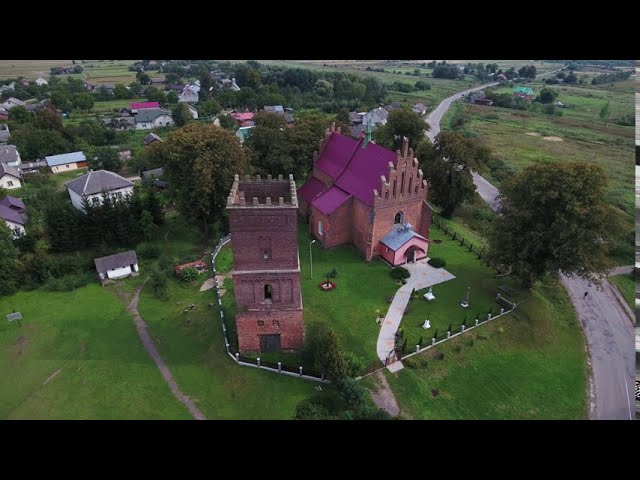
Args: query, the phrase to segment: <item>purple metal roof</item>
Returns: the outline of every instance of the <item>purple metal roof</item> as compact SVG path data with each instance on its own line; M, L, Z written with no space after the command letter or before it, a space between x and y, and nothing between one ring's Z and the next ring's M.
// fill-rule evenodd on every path
M298 196L310 203L319 195L327 190L326 185L318 179L314 177L312 177L301 187L298 190Z
M395 152L373 143L368 143L365 148L358 148L349 164L335 184L369 206L373 205L373 189L380 189L380 177L383 175L388 176L389 170L388 166L389 162L396 164L397 156Z
M19 198L14 197L7 195L1 200L0 201L0 205L4 205L8 207L12 207L15 209L24 211L26 210L26 206L23 201Z
M0 218L13 222L20 225L24 225L26 222L26 217L20 213L16 210L9 207L3 204L0 204Z
M332 186L329 190L313 200L312 205L320 210L323 214L329 215L332 213L349 199L351 195L336 186Z
M324 150L316 162L316 166L325 173L335 179L340 175L347 165L350 159L358 147L358 141L334 132L331 136Z

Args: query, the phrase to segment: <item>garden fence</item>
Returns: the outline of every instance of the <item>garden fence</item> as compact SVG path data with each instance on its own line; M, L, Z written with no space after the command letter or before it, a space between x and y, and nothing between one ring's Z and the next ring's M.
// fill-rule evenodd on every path
M443 219L438 216L434 214L432 223L442 230L445 234L449 235L452 239L459 242L460 246L466 247L471 253L475 253L478 259L482 260L481 259L486 256L486 250L483 246L474 245L472 241L465 239L463 235L461 235L446 224Z
M219 241L211 255L211 269L215 284L218 307L226 350L227 354L239 365L257 368L304 379L324 383L330 383L330 381L322 374L304 369L302 366L294 367L284 365L280 362L268 362L264 361L259 358L254 359L250 357L240 355L236 348L230 344L227 334L224 311L221 298L220 286L216 278L215 261L216 256L224 245L230 241L230 235L228 234Z

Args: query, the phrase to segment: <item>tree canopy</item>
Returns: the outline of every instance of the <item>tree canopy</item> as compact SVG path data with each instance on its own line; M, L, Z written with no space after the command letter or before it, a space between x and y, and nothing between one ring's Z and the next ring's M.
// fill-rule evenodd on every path
M385 147L394 150L401 148L403 137L409 138L410 145L415 146L424 138L424 131L430 129L430 126L416 113L410 110L400 108L390 111L386 124L378 127L374 132L373 136L377 143Z

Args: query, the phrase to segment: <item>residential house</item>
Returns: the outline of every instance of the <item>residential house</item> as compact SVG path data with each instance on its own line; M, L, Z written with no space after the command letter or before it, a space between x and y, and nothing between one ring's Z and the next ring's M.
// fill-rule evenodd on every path
M106 83L99 85L98 89L105 88L108 94L113 95L114 93L115 85L112 83Z
M20 170L16 167L10 166L4 163L0 163L0 187L7 190L20 188L22 187Z
M199 95L193 85L186 85L183 90L178 96L179 102L190 102L194 103L199 101ZM199 91L199 86L198 89Z
M39 172L42 168L47 168L47 162L44 160L38 160L33 162L28 162L22 163L17 167L21 174L21 175Z
M85 200L91 204L101 204L103 195L108 195L112 200L123 198L133 193L133 183L119 175L113 172L102 170L96 171L91 171L75 179L65 183L73 205L79 209L83 209L83 203Z
M40 86L47 85L48 85L48 81L45 79L41 77L40 77L35 80L36 85Z
M5 108L1 106L0 107L0 121L7 121L9 117L9 111Z
M81 151L73 152L45 157L47 164L51 169L52 173L60 173L65 171L74 170L81 168L86 168L88 164L85 154Z
M190 104L187 104L187 106L191 115L193 119L198 119L198 112L197 108Z
M128 114L121 117L101 117L100 120L104 126L118 130L136 129L136 122L135 118L131 116L127 113Z
M189 88L196 92L198 94L201 88L200 80L195 80L195 81L187 83L185 87L185 88Z
M507 77L502 73L501 73L496 76L496 79L501 82L503 81L507 81Z
M252 112L234 112L228 115L235 120L239 127L248 126L245 122L253 122L254 117L254 113Z
M135 128L138 130L149 129L173 125L174 123L171 112L163 109L144 109L139 111L135 116Z
M97 88L96 85L93 84L85 80L84 82L84 86L87 91L91 92L95 92Z
M362 124L366 124L370 123L372 128L376 129L375 128L380 125L385 125L389 114L387 110L381 107L372 110L364 115L362 120Z
M151 85L155 86L162 85L163 85L167 83L166 78L162 77L150 77Z
M264 106L263 109L266 112L271 113L275 113L279 114L284 115L284 107L281 105L277 105L273 106Z
M513 96L524 99L525 100L531 102L535 96L534 91L530 88L521 86L516 88L513 91Z
M25 109L30 112L34 113L39 109L47 107L48 103L49 103L47 99L44 99L40 101L35 103L25 104Z
M0 145L0 163L14 167L18 167L21 163L21 159L20 154L15 145Z
M163 168L158 168L149 170L142 172L141 177L144 180L150 180L163 177Z
M350 112L349 115L349 122L353 125L362 124L362 122L363 116L367 113L365 112Z
M27 221L26 207L21 199L9 196L5 196L0 202L0 217L11 231L13 240L14 239L26 234L25 226Z
M235 78L231 78L233 79L222 79L220 82L221 88L227 88L232 90L233 91L239 91L240 87L236 84Z
M245 127L241 127L236 131L236 135L241 143L245 143L243 142L248 138L250 134L250 130L255 127L249 126Z
M362 124L357 124L351 128L351 136L355 138L359 138L363 135L364 135L366 128L366 126Z
M168 91L174 90L177 94L181 94L184 89L185 86L182 84L167 84L165 88Z
M137 256L135 251L131 250L126 252L116 254L104 257L95 258L94 261L99 279L103 285L114 279L118 279L133 276L139 276L139 269Z
M388 111L389 112L396 109L400 109L401 108L401 104L400 103L396 101L397 102L393 102L390 104L385 106L384 109Z
M156 101L157 102L135 102L130 104L129 106L129 110L131 114L136 114L140 110L154 108L152 109L157 109L161 108L160 103Z
M7 124L0 124L0 144L6 144L10 138L11 136L9 128Z
M12 82L7 85L4 85L0 86L0 94L10 91L15 91L15 82L12 81Z
M423 104L421 103L417 103L412 107L412 111L422 116L424 116L425 115L427 111L427 107Z
M4 107L7 111L16 106L23 106L23 107L27 104L21 100L18 99L13 97L10 97L2 103L0 103L0 107Z
M144 137L143 142L145 146L157 141L162 142L163 142L162 138L156 134L154 133L149 133Z
M406 136L400 151L394 152L370 141L370 132L357 141L342 134L334 124L326 132L318 152L314 152L312 175L298 191L300 217L309 222L312 235L327 249L344 244L352 244L360 251L367 262L379 255L392 266L427 258L432 210L426 202L428 187Z

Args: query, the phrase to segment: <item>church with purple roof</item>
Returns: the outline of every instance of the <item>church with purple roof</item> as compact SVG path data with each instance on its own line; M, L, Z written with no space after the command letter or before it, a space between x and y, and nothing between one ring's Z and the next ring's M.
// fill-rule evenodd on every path
M326 132L314 157L313 174L298 191L300 216L309 223L312 235L326 248L352 243L361 251L367 262L378 256L394 266L426 258L428 253L431 210L427 203L428 185L405 138L401 150L394 152L370 141L369 135L356 140L343 134L333 124Z

